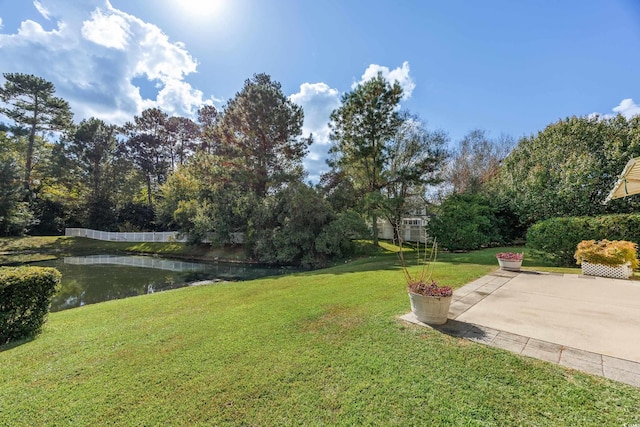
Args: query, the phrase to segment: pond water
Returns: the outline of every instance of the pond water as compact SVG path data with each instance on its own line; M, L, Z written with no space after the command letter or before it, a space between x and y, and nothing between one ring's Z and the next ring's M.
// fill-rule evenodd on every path
M282 274L296 270L288 268L273 268L248 264L187 262L153 257L139 256L94 255L81 257L67 257L60 259L31 263L32 266L54 267L62 273L61 290L53 298L50 311L58 311L109 300L124 298L187 286L195 282L209 280L232 281L247 280Z

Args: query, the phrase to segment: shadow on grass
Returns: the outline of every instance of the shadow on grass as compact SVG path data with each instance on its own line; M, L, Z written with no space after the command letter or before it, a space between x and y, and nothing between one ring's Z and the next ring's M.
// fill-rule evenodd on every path
M350 259L344 260L339 264L335 264L328 267L303 271L299 274L312 275L318 275L322 274L339 275L354 273L376 271L400 271L400 265L396 254L384 254L383 255L355 257Z
M377 248L370 244L363 244L357 257L343 261L343 265L335 264L331 267L308 271L304 274L325 274L340 275L349 273L373 271L401 271L401 265L398 255L398 247L389 242L381 242L382 246ZM496 256L497 253L509 251L514 252L523 252L525 248L519 247L514 248L498 247L468 252L438 252L436 262L444 264L459 265L467 264L498 267ZM416 246L410 243L404 243L405 262L410 268L424 263L424 253L419 254L422 260L418 260L418 252ZM526 267L533 268L547 266L527 257L525 257Z
M37 337L33 336L31 337L23 338L18 340L12 341L8 343L1 345L0 346L0 353L13 349L33 341Z
M487 335L485 331L475 325L450 319L443 325L433 325L433 329L450 336L458 338L465 338L476 341L483 341L486 339Z
M429 328L449 336L457 338L465 338L474 341L487 342L488 336L487 332L480 327L473 324L451 319L447 319L446 323L441 325L430 325L422 323L417 323L417 320L412 313L409 313L401 318L406 321L420 327Z

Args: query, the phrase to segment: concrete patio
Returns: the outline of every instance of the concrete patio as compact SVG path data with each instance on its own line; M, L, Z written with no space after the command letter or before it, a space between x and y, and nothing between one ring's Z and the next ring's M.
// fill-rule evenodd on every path
M526 356L544 360L635 386L640 388L640 339L636 338L640 330L640 282L569 274L542 273L529 271L513 272L499 270L455 290L447 324L433 327L445 333L514 352ZM401 318L406 321L426 326L410 313Z

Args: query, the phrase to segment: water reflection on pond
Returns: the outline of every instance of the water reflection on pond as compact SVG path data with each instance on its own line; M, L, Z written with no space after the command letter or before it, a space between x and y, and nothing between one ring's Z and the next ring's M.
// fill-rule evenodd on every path
M187 262L153 257L137 256L96 255L83 257L68 257L61 259L34 263L30 265L57 268L62 274L61 290L54 296L50 311L58 311L104 301L152 293L186 286L190 283L206 280L247 280L286 273L293 270L244 264Z

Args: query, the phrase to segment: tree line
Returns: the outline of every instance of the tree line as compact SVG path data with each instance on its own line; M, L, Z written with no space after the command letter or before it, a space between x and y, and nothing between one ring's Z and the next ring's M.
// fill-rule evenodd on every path
M515 145L510 146L508 139L499 144L485 144L471 132L471 141L461 143L452 166L451 182L455 191L444 199L437 209L438 214L429 225L430 234L439 237L441 243L449 249L469 250L493 244L506 244L516 241L523 241L529 227L541 221L558 217L593 217L599 215L637 213L640 207L640 197L634 196L603 203L629 160L640 155L640 115L628 119L619 114L613 117L602 116L568 117L551 124L536 134L520 138ZM497 148L499 152L507 147L508 151L503 151L491 161L486 161Z
M66 227L75 226L121 231L176 229L187 234L193 243L207 239L217 244L230 243L236 233L244 233L244 244L251 257L273 263L321 264L334 257L348 255L353 248L352 239L367 234L366 222L384 217L397 224L415 200L422 201L426 184L439 182L438 172L446 158L447 134L429 131L417 116L398 112L402 91L397 83L391 84L380 75L343 96L343 104L331 117L332 134L331 169L316 186L304 182L306 175L302 162L314 137L302 135L304 111L283 94L280 84L264 73L246 80L240 91L219 110L210 105L201 106L196 118L171 117L157 108L148 108L120 127L94 117L75 123L68 102L55 96L55 85L39 77L20 73L4 73L5 83L0 89L0 112L11 121L0 130L1 192L0 234L58 234Z
M208 240L215 244L227 244L243 232L246 253L253 259L275 263L321 265L333 258L351 254L354 238L367 236L378 244L377 220L389 220L397 233L406 215L418 214L430 216L428 232L449 249L472 249L487 245L508 243L523 237L529 225L551 216L628 212L638 208L635 200L616 201L606 206L600 204L627 160L638 152L640 118L573 117L558 121L537 134L515 140L510 137L489 138L483 130L472 130L452 149L447 132L428 129L421 117L399 108L403 89L380 74L344 94L330 118L329 169L315 186L307 182L302 162L314 137L301 135L305 112L282 93L281 85L267 74L256 74L220 109L204 104L193 118L169 116L158 108L148 108L120 127L94 117L74 123L68 102L55 96L55 85L39 77L17 73L4 73L5 83L0 89L0 112L10 120L0 128L0 234L57 234L71 226L124 231L173 229L186 233L192 243Z

